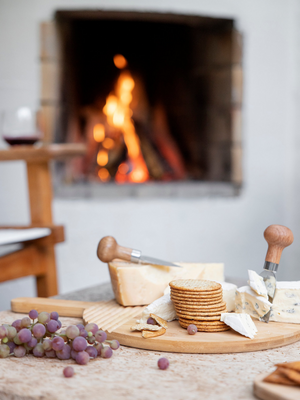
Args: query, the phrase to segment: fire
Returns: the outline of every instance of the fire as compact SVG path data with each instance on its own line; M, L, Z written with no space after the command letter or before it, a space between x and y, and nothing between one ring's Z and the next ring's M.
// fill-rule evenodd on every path
M120 54L116 54L113 59L113 61L116 67L120 69L122 69L126 67L127 66L127 62L126 58L122 55Z
M131 117L133 113L130 107L130 104L132 100L132 93L135 83L129 71L121 72L115 87L115 93L111 93L107 98L103 111L107 117L107 121L109 125L120 129L123 135L128 154L128 159L126 163L120 165L115 177L115 180L120 183L129 182L139 183L144 182L149 179L149 173L141 151L140 142L137 133L136 134L134 123ZM105 166L108 161L108 155L107 150L104 156L105 150L100 150L97 157L97 163L101 166ZM107 137L103 143L103 147L109 149L113 147L114 143L106 141L109 139ZM121 165L127 165L126 173L124 167L121 168Z
M106 182L110 180L110 175L109 171L105 168L102 168L98 171L98 175L101 180L101 181Z
M102 142L104 140L105 136L105 129L104 125L100 124L96 124L94 127L93 131L93 135L96 142Z

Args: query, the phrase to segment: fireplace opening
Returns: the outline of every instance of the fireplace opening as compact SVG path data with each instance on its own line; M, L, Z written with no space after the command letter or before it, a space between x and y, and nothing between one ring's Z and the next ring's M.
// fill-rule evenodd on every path
M125 184L152 182L192 182L208 181L241 183L241 134L240 130L242 94L241 44L240 37L235 29L233 20L215 18L167 14L124 12L86 11L57 11L56 16L61 53L59 60L61 76L60 80L59 101L61 110L55 140L59 142L85 142L88 149L86 157L79 163L73 163L68 169L69 179L76 181Z

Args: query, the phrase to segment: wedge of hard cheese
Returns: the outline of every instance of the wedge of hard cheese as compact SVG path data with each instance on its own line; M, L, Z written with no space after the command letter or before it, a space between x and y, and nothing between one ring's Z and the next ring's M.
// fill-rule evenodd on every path
M118 303L124 306L147 305L164 295L164 291L171 280L181 277L188 279L202 279L224 281L224 265L220 263L218 264L209 263L205 264L197 263L177 263L184 268L148 265L140 265L119 261L115 261L108 264L112 284L115 297Z

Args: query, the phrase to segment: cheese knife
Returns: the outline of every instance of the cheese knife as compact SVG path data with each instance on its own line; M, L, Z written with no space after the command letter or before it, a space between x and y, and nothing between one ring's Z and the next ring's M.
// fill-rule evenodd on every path
M263 279L267 289L269 302L272 303L275 295L276 289L276 273L278 269L281 256L283 249L287 247L292 244L294 239L292 231L288 228L284 226L280 225L270 225L264 232L264 237L268 244L268 248L263 269L260 275ZM269 322L271 309L267 314L259 319L265 322Z
M110 236L106 236L100 240L97 250L97 255L100 260L107 263L117 258L134 263L141 264L152 264L160 266L182 267L173 263L151 257L145 256L142 255L141 251L120 246L114 238Z

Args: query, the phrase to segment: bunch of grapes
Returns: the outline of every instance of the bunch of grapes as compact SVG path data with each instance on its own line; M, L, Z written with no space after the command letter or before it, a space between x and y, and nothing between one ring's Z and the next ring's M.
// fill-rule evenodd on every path
M5 358L11 355L18 357L23 357L27 354L32 354L36 357L40 357L57 358L62 360L73 359L79 364L83 365L87 364L90 360L99 356L103 358L109 358L113 355L113 350L117 350L120 346L118 340L107 340L107 334L103 331L98 329L96 324L90 323L85 326L81 324L68 326L65 330L61 330L61 323L57 312L48 313L44 312L39 313L35 310L31 310L28 317L16 320L11 325L3 324L0 328L0 358Z

